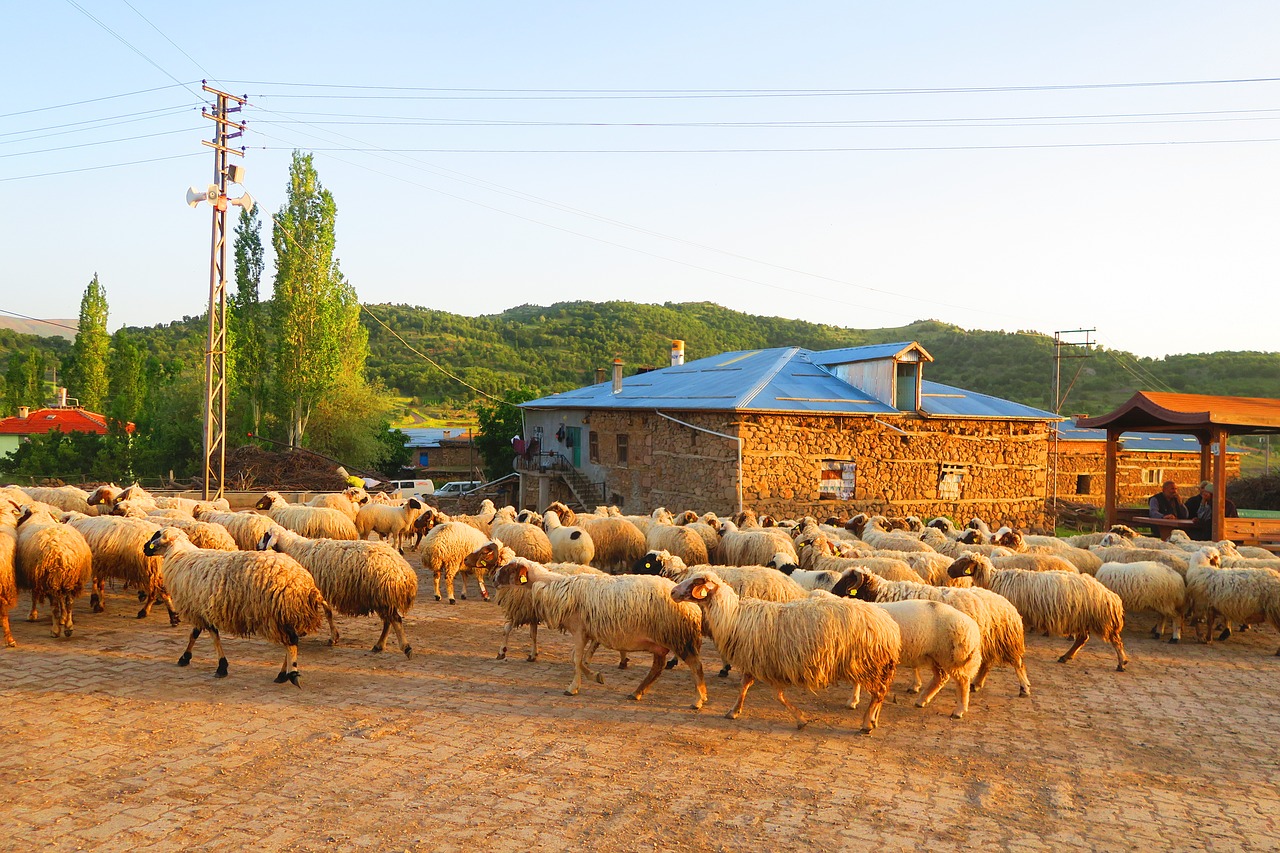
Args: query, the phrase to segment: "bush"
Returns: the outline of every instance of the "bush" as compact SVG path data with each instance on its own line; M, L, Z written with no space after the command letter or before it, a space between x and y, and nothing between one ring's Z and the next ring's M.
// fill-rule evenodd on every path
M1280 473L1238 479L1230 482L1227 487L1227 496L1237 507L1264 510L1280 510Z

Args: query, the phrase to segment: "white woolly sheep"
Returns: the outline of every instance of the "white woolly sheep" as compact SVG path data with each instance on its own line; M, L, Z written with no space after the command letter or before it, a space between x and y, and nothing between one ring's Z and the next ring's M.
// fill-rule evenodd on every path
M1187 554L1180 549L1157 549L1138 547L1133 541L1114 533L1106 533L1098 545L1090 547L1090 551L1104 562L1131 562L1154 561L1163 563L1185 577L1189 562Z
M830 591L840 579L841 573L837 571L825 570L804 570L798 565L790 561L786 554L778 553L770 561L767 567L775 569L785 575L802 588L809 591L819 590Z
M10 621L10 612L17 602L18 596L15 564L17 548L17 507L7 500L0 500L0 624L3 628L4 640L7 647L16 647L16 642L11 632Z
M929 551L933 549L921 540L920 536L911 533L887 530L885 526L887 520L882 516L872 516L867 522L862 531L860 538L877 550L890 551Z
M339 493L327 493L314 496L307 502L307 506L326 507L337 510L355 521L360 509L371 501L370 496L364 488L358 487L350 487Z
M70 637L73 631L72 603L92 580L92 554L80 532L59 522L45 509L34 509L29 505L22 507L17 521L16 577L18 588L31 590L32 605L28 621L38 621L38 604L43 599L49 599L52 613L51 635Z
M1017 569L1033 572L1045 572L1058 571L1070 573L1080 573L1075 565L1060 557L1051 554L1039 553L1014 553L1009 555L999 556L993 556L988 558L996 569Z
M1207 547L1193 555L1186 577L1188 598L1190 609L1207 611L1205 642L1212 643L1215 624L1219 615L1226 625L1218 639L1224 641L1231 637L1231 624L1244 624L1259 616L1280 632L1280 573L1265 568L1241 569L1220 568L1221 558L1217 548Z
M803 599L782 603L740 597L710 568L695 572L675 586L670 595L677 601L698 604L722 659L742 671L742 687L736 704L725 716L736 720L742 712L746 694L757 678L771 686L800 729L808 723L802 712L785 698L785 688L795 686L815 691L844 680L866 688L871 699L862 719L862 733L869 734L877 726L880 710L891 684L902 647L899 627L885 611L854 601L841 600L822 592Z
M490 538L500 540L509 547L520 557L544 564L553 561L553 552L551 543L547 535L541 528L529 523L522 523L514 520L514 515L508 506L499 511L492 526Z
M893 582L856 568L845 572L841 580L831 592L838 597L854 597L864 601L877 603L918 599L941 601L972 617L979 627L981 636L981 664L971 683L971 691L976 692L982 689L990 670L997 666L1008 666L1013 669L1020 685L1019 696L1031 696L1031 687L1025 667L1025 637L1022 617L1010 602L997 594L982 588L939 587L911 581Z
M1063 663L1071 660L1093 632L1097 632L1115 648L1118 672L1123 672L1128 662L1122 639L1124 609L1120 597L1103 586L1091 576L1072 572L1054 571L1040 572L1017 569L995 569L990 560L980 555L968 555L957 560L949 571L953 577L969 576L977 586L994 591L1008 599L1019 612L1026 626L1073 639L1073 646L1058 659Z
M830 571L841 573L852 567L871 571L887 579L917 581L923 580L922 575L910 566L905 560L894 557L840 557L833 553L833 544L824 534L811 534L800 537L796 544L799 557L799 565L807 571ZM906 556L906 552L892 552Z
M577 526L582 528L591 538L595 547L594 566L610 573L625 573L633 563L645 553L645 536L633 523L619 517L588 518L579 514ZM562 522L569 524L562 516Z
M464 568L467 557L489 541L489 537L471 525L460 522L445 522L432 528L427 535L420 550L420 561L423 568L432 572L434 581L434 593L436 602L441 600L440 584L441 576L445 578L449 604L456 604L454 593L454 579L458 572ZM489 596L484 583L483 569L473 569L483 599L488 600ZM460 596L466 600L466 584L464 579Z
M650 527L645 539L646 551L666 551L678 557L688 565L704 565L708 563L708 554L705 541L698 533L686 526L678 526L656 523Z
M92 552L93 574L93 591L90 598L91 610L96 613L105 612L105 581L109 578L118 579L135 587L144 606L136 614L139 619L147 617L157 599L165 605L171 625L178 625L178 616L165 589L161 558L144 556L143 548L149 539L160 529L159 525L143 519L109 516L90 516L70 511L60 520L80 532Z
M64 511L74 511L89 515L97 515L97 509L88 503L89 492L74 486L63 486L59 487L20 487L27 495L30 501L36 501L54 506Z
M360 508L355 518L355 524L359 539L367 539L370 532L376 533L403 554L404 539L413 531L414 522L424 509L423 503L415 497L410 497L403 506L389 506L367 503Z
M1080 572L1093 575L1102 564L1102 560L1089 550L1070 546L1057 537L1028 535L1013 530L1006 526L997 531L993 539L993 543L1007 548L1016 553L1036 553L1053 555L1069 562Z
M725 566L763 566L769 562L775 554L781 552L792 557L794 562L799 562L799 557L789 534L779 528L758 528L739 530L733 522L724 522L721 527L721 537L717 555L717 559Z
M1160 617L1152 629L1153 639L1161 639L1166 623L1171 624L1172 633L1169 643L1179 643L1184 619L1186 588L1183 578L1167 565L1154 561L1127 563L1104 563L1098 570L1095 576L1098 581L1121 598L1126 615L1148 610L1155 611Z
M400 554L386 542L309 539L274 524L259 543L259 550L273 550L291 556L308 571L330 608L327 614L331 631L330 645L338 645L339 635L332 618L332 608L347 616L364 616L375 613L382 621L382 632L372 648L373 652L383 652L389 631L393 630L405 656L411 657L412 647L404 640L403 618L415 602L418 585L417 575Z
M200 507L195 510L197 520L222 526L232 537L237 548L242 551L253 551L269 527L274 523L271 517L248 511L236 512L226 512Z
M193 627L185 650L177 664L188 666L196 640L205 628L210 630L218 657L217 678L228 675L228 662L220 642L223 630L237 636L261 635L285 648L284 663L274 682L290 682L300 687L297 658L299 637L320 628L331 613L311 575L294 558L276 552L214 551L197 549L178 528L166 527L150 538L143 551L149 556L163 556L165 580L176 609Z
M354 522L340 511L327 508L294 505L288 504L278 492L268 492L255 504L255 508L263 511L274 521L284 527L309 538L324 538L340 540L356 540L361 538Z
M673 599L674 583L662 577L631 575L558 574L533 561L518 558L499 569L496 582L498 586L532 584L537 610L549 627L571 633L574 638L574 674L565 695L577 695L584 674L592 674L587 665L589 643L594 642L621 652L650 652L654 658L650 670L631 696L638 701L662 673L669 652L687 663L694 681L696 696L692 708L701 708L707 696L699 650L702 619L696 607L680 604ZM595 680L603 684L602 675L594 673Z
M132 500L144 505L149 505L161 509L178 509L192 517L198 504L206 503L211 504L214 509L221 511L230 511L230 505L226 498L218 498L211 501L200 501L189 498L162 496L153 496L136 482L117 493L113 501Z
M591 537L583 528L576 526L564 526L556 512L549 511L543 515L543 526L552 547L552 559L557 563L567 563L585 565L591 564L595 556L595 545Z

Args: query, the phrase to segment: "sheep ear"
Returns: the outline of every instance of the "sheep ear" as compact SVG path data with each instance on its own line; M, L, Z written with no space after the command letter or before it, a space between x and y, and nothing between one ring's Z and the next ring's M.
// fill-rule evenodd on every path
M705 599L709 596L709 591L705 583L696 584L691 591L691 596L696 599L701 600Z

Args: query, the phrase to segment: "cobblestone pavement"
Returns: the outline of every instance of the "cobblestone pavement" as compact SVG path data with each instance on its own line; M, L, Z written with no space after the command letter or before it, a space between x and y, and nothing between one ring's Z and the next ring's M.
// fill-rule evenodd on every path
M501 621L497 606L472 600L450 607L425 597L406 621L415 656L370 653L376 620L342 618L343 643L335 649L310 636L301 645L302 689L272 683L283 655L261 639L227 639L231 677L215 681L212 645L202 637L191 668L176 667L187 632L156 613L140 621L130 593L110 592L107 614L88 613L87 598L77 602L74 638L52 640L45 624L25 623L26 594L13 613L17 649L0 649L0 814L11 849L184 850L825 850L870 848L949 850L1273 850L1280 847L1280 663L1275 632L1259 628L1212 646L1153 642L1144 616L1126 631L1130 672L1117 674L1112 650L1092 640L1072 664L1055 663L1069 641L1036 637L1028 639L1033 698L1019 700L1012 672L997 669L963 721L949 720L949 691L924 710L912 708L904 674L874 736L857 735L858 715L840 707L847 690L792 696L811 717L803 732L762 685L753 690L741 721L724 720L738 681L713 676L719 660L707 644L710 700L700 713L689 709L692 687L684 667L665 673L642 703L626 697L643 673L642 659L623 673L601 652L608 684L586 684L576 698L561 695L570 677L566 637L544 633L541 661L526 663L527 633L521 632L509 660L495 661Z

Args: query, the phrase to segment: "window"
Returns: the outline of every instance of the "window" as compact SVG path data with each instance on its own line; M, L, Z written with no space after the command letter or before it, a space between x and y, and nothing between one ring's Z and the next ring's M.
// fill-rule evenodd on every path
M1142 474L1142 481L1144 485L1162 485L1165 479L1163 468L1153 468L1151 469L1143 469Z
M626 466L628 462L628 436L625 434L620 434L616 437L617 459L618 466Z
M895 396L894 407L901 411L919 411L919 401L917 397L917 383L919 363L896 363L895 368Z
M938 500L956 501L960 500L963 488L963 483L969 471L966 466L945 463L940 466L938 486Z
M1087 495L1091 493L1091 475L1082 474L1077 476L1076 481L1076 494L1081 495Z
M594 431L590 431L588 436L589 456L589 462L599 464L599 447L598 434Z
M848 501L854 499L856 484L856 462L844 460L821 460L819 467L819 473L818 492L819 500L835 500Z

